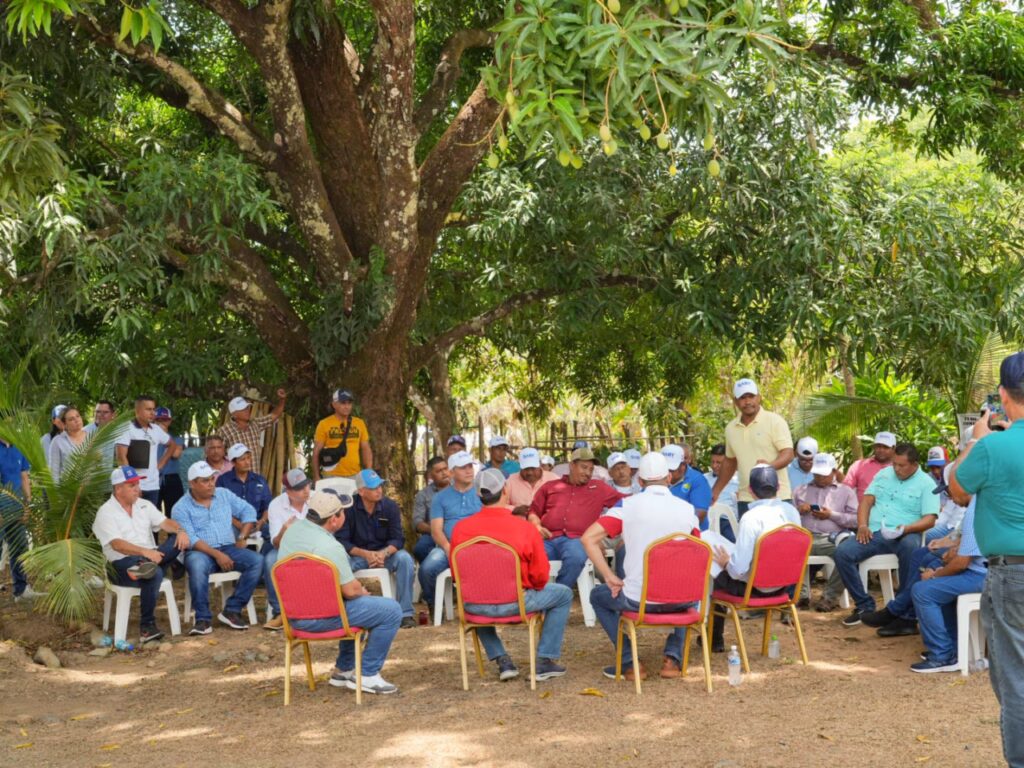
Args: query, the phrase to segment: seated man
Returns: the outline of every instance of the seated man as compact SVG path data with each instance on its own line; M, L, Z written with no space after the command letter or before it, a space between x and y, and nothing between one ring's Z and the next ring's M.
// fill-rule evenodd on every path
M507 457L510 446L508 440L503 436L499 435L491 438L488 444L489 448L489 460L484 468L497 468L506 477L518 472L521 468L519 463Z
M227 458L234 463L232 468L217 476L216 483L217 488L225 488L249 503L255 509L257 519L251 533L261 533L264 540L261 554L265 554L269 546L269 537L266 529L268 508L272 497L269 484L263 476L253 471L253 455L248 447L242 443L236 443L228 449ZM233 526L240 531L242 524L236 520Z
M662 448L661 453L665 456L670 473L670 491L677 497L693 505L698 518L701 523L701 530L708 529L707 512L711 504L711 489L702 473L690 465L692 455L688 445L669 444Z
M818 453L818 443L814 438L807 436L797 441L794 458L787 468L790 488L794 491L800 486L810 484L813 480L812 471L814 458Z
M713 588L740 597L746 593L747 583L757 541L763 534L788 523L800 525L800 516L793 504L777 499L780 486L778 471L771 465L759 464L752 469L749 476L749 490L754 499L749 505L746 513L740 519L735 549L731 554L722 546L714 546L715 563L723 569L715 576ZM716 617L712 611L709 615L712 639L712 651L724 652L724 617ZM787 587L781 587L774 590L755 590L754 594L762 596L776 595Z
M188 549L189 537L178 523L168 519L150 502L141 498L140 477L133 468L124 465L111 473L112 495L98 510L92 526L93 533L100 542L107 561L111 563L116 573L115 584L140 589L140 642L144 644L160 639L163 635L156 625L155 608L163 577L163 567L174 563L180 551ZM164 529L169 535L158 548L153 532Z
M899 560L899 584L906 584L910 576L910 557L921 546L922 534L934 525L938 508L938 497L932 492L936 484L919 466L917 449L911 443L899 443L894 447L891 465L880 470L871 482L859 503L857 536L846 539L837 549L834 558L844 584L855 603L855 609L842 623L846 626L854 626L861 623L863 616L876 610L875 600L866 590L859 573L859 563L875 555L896 554Z
M614 490L626 496L642 491L638 481L634 477L629 461L625 454L620 452L612 452L607 459L608 470L611 477L610 484Z
M877 628L877 634L882 637L918 634L917 621L927 649L926 659L911 665L911 671L923 673L958 671L957 626L956 602L960 595L981 592L988 569L974 537L974 505L972 500L964 517L961 530L947 538L936 540L917 550L911 557L908 581L900 584L899 593L883 609L863 616L862 623Z
M801 485L794 490L794 505L800 514L801 525L814 534L810 555L834 557L836 548L835 539L840 532L854 530L857 524L857 505L856 493L852 488L837 481L835 461L829 453L820 453L815 456L811 470L813 479L811 483ZM836 608L844 587L837 567L833 569L821 599L814 607L818 612L830 612ZM802 603L811 596L808 578Z
M549 583L549 564L542 540L536 528L525 520L515 516L502 502L505 478L498 468L487 468L476 477L474 485L481 499L481 511L455 524L451 540L452 548L477 536L487 536L514 547L520 559L526 612L544 612L543 623L537 650L536 679L540 681L564 675L567 669L558 662L573 595L572 590L562 585ZM493 626L476 630L488 659L496 662L500 681L510 680L518 676L518 671ZM502 617L519 615L519 603L509 603L502 605L466 604L467 612L490 617Z
M546 484L539 489L530 508L529 521L537 527L545 541L545 547L549 560L560 560L561 566L555 582L572 588L585 566L587 558L580 538L597 520L604 510L617 504L624 497L606 483L593 478L595 457L590 448L577 448L571 454L568 474L557 481Z
M966 511L965 507L958 504L948 493L948 485L950 472L953 465L947 463L943 467L941 476L933 493L939 496L940 510L935 525L925 533L924 541L926 544L945 537L952 532L959 528Z
M335 536L349 554L352 571L357 571L369 568L383 568L396 575L397 599L402 610L401 628L416 627L412 605L412 594L415 566L412 556L404 550L404 534L401 512L396 502L384 497L383 486L387 482L371 469L363 469L356 476L357 495L353 506L346 515L345 523Z
M293 554L307 553L327 559L337 567L342 595L349 625L369 630L368 639L362 653L362 691L373 694L394 694L399 688L384 679L380 673L401 621L401 609L395 600L371 595L354 576L343 546L334 538L345 522L344 509L352 505L352 498L346 494L338 495L331 491L317 491L310 495L306 517L291 524L282 536L279 552L279 561ZM339 654L328 683L333 686L356 690L354 642L339 641ZM341 629L341 616L290 621L291 628L312 632L324 632Z
M428 461L425 474L427 482L426 486L415 495L413 503L412 524L414 531L420 534L413 549L413 556L416 561L421 563L435 546L430 530L430 509L434 496L450 484L450 477L446 459L436 455Z
M188 470L189 490L176 504L172 512L172 519L184 529L191 546L185 557L195 621L190 635L206 635L212 632L209 598L209 577L212 572L238 571L240 576L233 593L227 600L223 611L218 614L218 620L232 629L245 630L249 626L242 620L241 611L248 603L263 571L263 557L245 547L245 542L256 520L255 510L250 504L229 491L215 486L216 471L203 460L192 465ZM237 534L232 523L236 518L242 522L242 529Z
M541 468L539 451L535 448L527 447L520 452L520 470L507 478L504 493L505 501L511 508L514 515L526 518L537 490L548 482L557 481L558 476Z
M644 574L644 555L648 546L654 541L672 534L695 534L699 524L692 504L675 497L669 490L669 468L665 457L661 453L651 452L642 457L637 477L644 488L643 492L623 499L621 505L610 508L584 532L581 544L604 583L597 585L591 593L591 602L598 620L614 646L616 642L619 619L623 611L639 610ZM683 630L676 628L665 643L662 677L678 677L681 669ZM602 543L605 537L619 536L623 539L625 551L624 579L613 573L605 558ZM623 637L622 668L628 680L634 680L634 673L646 678L644 667L637 671L632 669L631 645L628 637ZM691 605L647 603L647 612L678 612L688 609ZM615 678L615 664L604 669L605 676Z
M272 631L281 631L283 627L279 603L271 576L273 568L279 557L280 542L284 532L296 519L304 519L308 511L307 503L311 490L311 482L302 469L294 468L286 473L283 482L284 492L271 501L268 508L268 530L269 540L263 550L263 576L267 591L267 598L272 614L271 619L264 624L264 629Z

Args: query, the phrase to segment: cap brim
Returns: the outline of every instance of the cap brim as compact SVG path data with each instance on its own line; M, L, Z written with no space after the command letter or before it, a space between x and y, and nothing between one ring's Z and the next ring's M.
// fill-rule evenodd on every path
M829 469L826 471L822 471L816 468L811 469L811 474L821 476L831 475L834 471L833 469Z
M290 486L285 483L285 488L288 490L298 491L310 486L312 483L311 479L307 478L307 479L294 485Z
M938 459L934 459L927 462L927 466L937 466L944 467L948 463L944 460Z

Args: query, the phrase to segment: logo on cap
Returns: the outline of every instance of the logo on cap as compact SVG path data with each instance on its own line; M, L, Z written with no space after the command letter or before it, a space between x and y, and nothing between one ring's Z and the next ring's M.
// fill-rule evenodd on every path
M733 388L733 395L734 399L739 399L746 395L759 395L759 390L757 384L752 380L748 378L744 378L736 381Z
M118 485L126 483L130 484L139 483L142 479L135 469L129 466L123 466L112 471L110 478L112 485Z
M249 447L242 443L234 443L228 450L226 455L229 460L233 461L241 457L250 452Z
M660 453L665 459L669 470L674 471L678 469L684 458L684 452L681 446L673 444L663 446Z
M520 469L539 468L541 464L541 460L539 452L536 448L528 447L520 451L519 457Z
M228 406L229 413L233 414L244 410L250 407L251 403L243 397L234 397L229 403Z
M371 490L378 488L387 481L380 477L378 473L372 469L363 469L356 476L356 486L360 489L365 488Z
M466 451L458 451L450 456L447 461L449 469L454 469L473 464L474 461L472 455Z
M347 402L354 402L354 395L348 389L338 389L333 394L333 401L338 403Z

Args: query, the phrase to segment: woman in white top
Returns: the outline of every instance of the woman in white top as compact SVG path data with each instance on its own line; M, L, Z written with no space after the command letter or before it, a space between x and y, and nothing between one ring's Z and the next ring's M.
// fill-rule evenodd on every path
M53 438L50 445L48 457L48 463L55 480L60 480L68 468L72 454L83 449L90 439L90 435L84 430L84 421L78 409L74 407L68 407L60 417L64 426L64 431Z

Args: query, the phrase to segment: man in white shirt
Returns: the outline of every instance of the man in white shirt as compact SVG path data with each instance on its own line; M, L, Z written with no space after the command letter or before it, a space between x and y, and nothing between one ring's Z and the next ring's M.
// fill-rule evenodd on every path
M283 624L279 603L271 576L272 570L278 559L281 539L287 529L297 520L305 519L308 511L307 503L311 492L311 482L302 469L294 468L286 472L283 483L284 491L270 502L268 509L268 529L270 546L263 555L263 572L267 595L267 600L272 612L272 618L263 625L264 629L272 631L283 631Z
M710 471L703 475L713 489L725 462L726 448L724 442L712 446L710 458ZM720 494L716 502L730 506L734 515L738 515L738 498L739 484L738 477L734 474Z
M591 591L591 602L600 623L615 646L619 619L622 612L639 610L643 580L645 551L652 542L672 534L694 534L699 524L692 504L675 497L669 490L669 471L666 459L659 453L651 452L642 457L638 475L644 491L622 500L621 505L610 508L583 533L582 540L584 549L604 582ZM661 677L678 677L681 667L683 631L677 628L666 640ZM610 568L604 556L602 543L605 538L621 535L625 546L624 578L618 577ZM630 641L626 638L623 644L622 667L627 680L633 680L636 673L645 678L645 669L633 671ZM647 611L653 613L685 611L690 605L648 603ZM615 669L614 665L603 669L607 677L614 678Z
M610 483L615 490L625 495L631 495L642 490L639 483L634 477L628 459L624 453L615 452L609 455L607 462L608 470L611 478Z
M111 475L112 495L98 510L92 526L93 533L102 545L104 555L115 568L117 585L140 588L140 642L145 643L158 640L163 636L155 623L155 607L163 577L163 567L174 563L180 552L187 550L190 544L189 538L178 523L165 517L151 502L141 498L140 483L141 478L132 467L126 466L114 470ZM156 545L154 531L164 530L169 534L161 545Z
M156 407L155 399L146 395L136 397L134 406L135 416L115 442L115 460L120 467L129 466L135 469L141 479L139 485L142 497L155 506L159 504L160 471L167 462L180 456L182 448L172 440L166 431L154 422ZM167 446L163 456L158 459L158 448L161 444Z
M772 465L762 464L751 469L749 480L749 489L755 500L750 503L746 514L740 519L736 545L732 555L722 546L714 547L715 562L724 569L714 578L714 588L735 595L742 595L746 592L749 573L758 539L765 533L788 523L800 525L799 511L791 504L777 499L780 484L777 470ZM724 621L712 614L709 618L712 624L712 651L724 651ZM757 595L773 595L786 588L782 587L774 590L766 591L754 590Z

